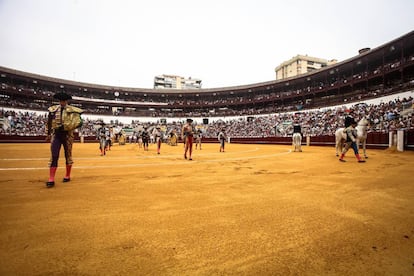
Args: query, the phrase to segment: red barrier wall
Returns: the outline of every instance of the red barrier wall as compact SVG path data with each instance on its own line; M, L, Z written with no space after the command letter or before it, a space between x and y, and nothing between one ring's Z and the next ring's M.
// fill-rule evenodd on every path
M248 138L231 138L231 143L256 144L277 144L288 145L292 144L292 137L250 137ZM367 142L367 148L387 148L389 145L389 133L372 132L368 133ZM7 135L0 135L0 143L44 143L46 136L29 136ZM335 137L332 135L320 136L310 137L310 145L315 146L335 146ZM414 130L406 130L404 134L404 148L408 150L414 150ZM214 138L204 138L202 143L218 143L218 140ZM96 137L85 137L84 140L85 143L97 142ZM75 142L80 142L80 139L77 133L75 133ZM304 137L301 142L306 145L306 137Z

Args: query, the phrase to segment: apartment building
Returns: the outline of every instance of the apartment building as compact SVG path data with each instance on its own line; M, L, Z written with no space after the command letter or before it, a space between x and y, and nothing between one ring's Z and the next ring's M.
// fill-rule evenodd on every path
M317 70L330 65L338 62L334 59L332 60L328 60L320 58L312 57L305 55L298 55L284 62L275 68L276 78L278 80L296 76L299 75Z

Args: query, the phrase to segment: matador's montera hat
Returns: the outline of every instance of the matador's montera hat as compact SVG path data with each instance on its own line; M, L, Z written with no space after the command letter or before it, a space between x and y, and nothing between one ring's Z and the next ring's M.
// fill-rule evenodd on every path
M61 100L59 101L64 101L72 99L72 97L68 94L64 92L60 92L55 94L54 94L53 98L56 99Z

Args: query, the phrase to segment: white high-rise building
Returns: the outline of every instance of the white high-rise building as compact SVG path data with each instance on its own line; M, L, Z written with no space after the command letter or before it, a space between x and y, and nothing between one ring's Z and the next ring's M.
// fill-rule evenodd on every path
M190 77L189 78L185 78L180 76L172 75L167 75L163 74L165 75L161 75L154 77L154 89L200 89L201 87L201 82L203 82L199 79L195 79Z

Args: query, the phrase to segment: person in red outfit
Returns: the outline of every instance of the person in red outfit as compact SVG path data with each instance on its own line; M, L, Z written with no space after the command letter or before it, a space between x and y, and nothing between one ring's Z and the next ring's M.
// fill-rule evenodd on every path
M189 154L189 160L192 160L193 139L194 133L194 128L192 124L193 120L191 119L187 119L186 123L182 128L182 133L184 141L185 147L184 158L187 159L187 151Z

